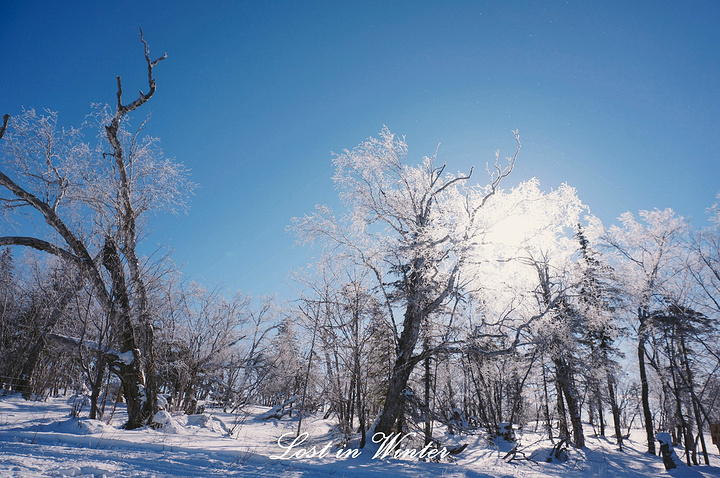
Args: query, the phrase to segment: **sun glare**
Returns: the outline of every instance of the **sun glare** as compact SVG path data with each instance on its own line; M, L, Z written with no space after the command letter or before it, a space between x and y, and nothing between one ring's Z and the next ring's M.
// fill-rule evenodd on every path
M507 216L503 218L492 226L487 237L489 241L497 245L514 246L518 246L526 241L534 228L534 220L526 215L515 214Z

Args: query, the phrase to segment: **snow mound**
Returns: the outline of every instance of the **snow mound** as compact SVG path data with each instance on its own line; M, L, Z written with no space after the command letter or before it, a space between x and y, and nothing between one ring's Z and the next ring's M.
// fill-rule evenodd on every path
M73 466L68 468L61 468L53 471L53 476L70 477L84 477L97 478L109 476L108 471L93 467L86 466L82 467Z
M191 415L187 416L187 425L192 426L209 429L212 431L225 434L231 434L226 424L220 419L214 416L203 414Z
M172 416L170 413L164 410L162 410L157 412L154 416L152 421L155 424L165 432L177 434L182 432L182 428Z
M43 427L43 431L49 431L74 435L90 435L98 433L101 434L106 431L107 426L103 421L96 420L71 418L63 421L57 421Z

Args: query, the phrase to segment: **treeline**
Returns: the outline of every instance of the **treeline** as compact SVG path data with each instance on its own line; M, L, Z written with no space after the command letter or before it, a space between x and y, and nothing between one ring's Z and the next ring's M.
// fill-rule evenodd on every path
M503 164L496 158L485 187L470 183L471 174L451 175L431 157L416 165L406 162L407 145L387 131L336 157L335 181L348 209L341 218L322 206L313 214L295 220L293 228L302 240L322 243L327 253L308 274L304 308L308 326L321 338L316 347L316 367L334 393L323 390L345 431L414 429L431 441L434 423L443 423L455 432L482 428L493 434L518 424L544 428L549 439L564 439L578 447L584 446L588 422L594 434L613 435L620 449L633 426L646 428L649 452L655 452L655 432L668 431L687 451L687 462L697 464L699 452L708 460L704 431L720 418L720 341L718 325L720 281L720 232L717 211L712 209L708 227L697 230L670 209L623 214L616 225L607 228L588 212L573 189L565 185L552 192L542 192L534 179L505 191L498 184L512 171L518 151ZM367 417L378 418L371 424L363 421Z
M5 220L0 228L0 372L4 391L19 391L28 399L69 392L87 395L89 417L106 419L120 399L128 406L127 429L150 425L160 408L197 413L207 401L242 415L248 404L273 405L272 416L320 412L335 418L346 441L358 438L362 447L372 432L418 431L428 444L439 422L454 432L470 433L482 429L494 434L517 425L543 427L548 437L583 447L588 423L596 434L613 434L620 448L633 425L646 428L649 452L655 452L655 432L668 430L685 449L688 463L708 452L702 431L720 419L718 314L720 310L720 215L712 209L710 226L696 230L670 210L623 214L616 226L604 228L567 184L545 193L535 179L504 188L520 151L519 137L512 157L489 164L485 184L477 184L474 171L452 175L433 156L418 162L407 161L407 144L387 130L336 156L334 180L345 206L341 216L320 205L313 214L294 219L291 228L301 243L318 243L322 257L298 275L300 296L286 304L248 298L184 281L169 257L143 257L138 251L143 231L156 212L183 210L193 185L181 163L164 157L156 139L139 135L146 124L131 130L128 116L156 93L154 69L164 57L153 61L143 40L149 75L148 92L125 104L119 77L116 106L97 107L86 123L94 140L87 142L79 130L58 127L57 113L27 110L4 120L0 133L0 204Z
M44 398L56 394L81 393L88 395L87 411L90 418L104 418L107 407L125 399L113 360L132 360L132 356L119 352L117 327L97 305L92 290L87 287L74 288L75 271L69 270L62 261L22 254L19 265L10 248L5 248L0 255L0 345L0 383L5 392L16 391L28 398ZM275 396L276 392L264 390L262 380L277 364L268 352L271 336L277 327L278 310L269 300L255 301L238 294L228 298L220 289L208 290L195 283L182 283L180 274L172 270L162 270L159 276L144 275L148 283L149 313L152 317L153 335L152 352L143 336L139 339L140 355L153 357L154 380L162 407L194 413L200 403L210 399L231 410L237 409L251 401L270 402L264 395Z

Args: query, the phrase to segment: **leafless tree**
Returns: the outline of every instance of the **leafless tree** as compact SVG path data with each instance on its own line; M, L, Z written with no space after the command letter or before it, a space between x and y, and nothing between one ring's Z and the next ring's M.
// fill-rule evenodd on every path
M478 213L497 191L501 181L511 173L520 147L519 139L514 156L504 165L496 159L488 185L483 188L465 187L472 173L457 176L446 174L444 165L437 166L435 157L425 158L420 165L414 166L406 163L407 145L384 128L379 138L371 138L351 151L346 150L334 159L336 170L334 180L349 211L346 221L338 220L327 207L320 207L315 214L294 220L294 228L303 241L324 240L339 253L349 255L360 265L367 268L375 280L396 336L396 357L389 383L384 408L374 427L375 431L388 433L394 429L403 412L403 398L412 370L425 357L413 354L421 334L422 324L452 298L459 288L458 275L467 257L467 252L478 235ZM399 307L403 310L402 328L398 327L394 316Z
M183 195L189 186L184 168L170 160L158 160L155 142L126 132L127 115L143 105L156 93L154 69L166 55L151 61L148 45L140 32L148 73L148 92L123 105L121 77L117 77L117 101L112 113L104 108L95 118L103 118L104 137L110 147L110 153L102 145L95 151L82 141L77 130L58 130L56 114L38 115L32 110L3 124L3 170L14 173L15 179L0 171L0 184L7 195L2 198L4 213L21 212L28 209L40 214L52 231L40 236L1 236L0 244L29 247L58 256L79 273L83 280L78 282L78 288L87 280L97 302L113 325L115 348L103 348L108 365L121 380L129 417L126 427L130 429L142 426L151 420L157 408L156 397L153 318L150 312L142 262L137 253L139 222L152 207L172 209L183 204ZM89 214L92 220L81 221Z
M184 284L176 283L172 277L163 289L163 296L156 300L162 304L159 311L163 318L160 323L158 358L161 391L172 396L173 407L191 413L196 411L197 401L211 398L226 408L235 409L247 404L263 375L262 358L269 341L268 337L276 325L274 307L270 299L263 299L256 309L251 298L238 293L227 299L221 287L208 290L196 283Z
M646 362L646 346L652 326L651 317L656 310L662 307L662 291L667 281L673 274L677 264L685 261L679 259L683 254L682 242L688 226L683 219L674 215L673 210L641 211L642 223L631 214L627 213L621 216L622 227L614 226L609 230L606 240L618 255L617 269L624 286L629 292L630 300L636 311L633 323L637 333L637 355L641 386L641 398L643 417L643 424L645 428L649 453L655 454L655 439L652 415L649 398L650 392Z

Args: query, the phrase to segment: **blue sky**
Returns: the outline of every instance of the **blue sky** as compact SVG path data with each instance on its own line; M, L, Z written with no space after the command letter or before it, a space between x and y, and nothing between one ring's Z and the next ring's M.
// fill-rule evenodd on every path
M255 294L289 295L287 272L308 262L314 251L299 247L285 230L292 217L311 212L317 202L339 207L332 183L331 152L351 148L387 125L394 133L406 136L412 160L432 154L440 143L439 157L453 171L482 170L497 149L511 155L514 145L511 130L519 129L523 146L516 168L505 187L535 176L547 191L565 182L577 188L580 198L608 225L623 211L670 207L702 226L720 188L720 28L720 2L671 2L451 2L214 2L71 2L4 2L0 25L0 113L19 114L23 106L59 110L62 124L79 126L92 103L115 102L115 75L122 75L126 99L148 86L138 27L142 27L154 58L167 51L168 58L156 67L157 94L136 116L153 112L147 133L160 137L166 154L184 162L199 185L187 216L159 216L144 246L148 252L160 244L175 248L174 258L187 276Z

